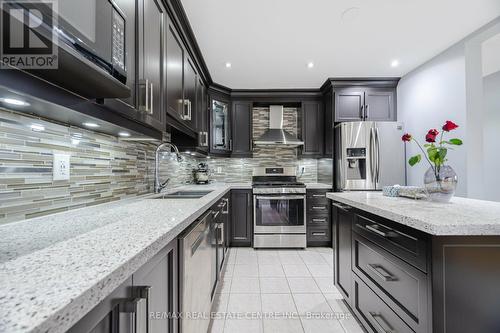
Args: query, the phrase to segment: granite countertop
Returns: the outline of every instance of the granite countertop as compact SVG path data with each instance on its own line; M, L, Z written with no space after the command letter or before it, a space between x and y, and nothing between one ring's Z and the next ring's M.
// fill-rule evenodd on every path
M466 236L489 235L500 235L500 202L477 200L459 197L453 197L450 203L437 203L424 200L415 200L398 197L394 198L383 196L381 192L372 192L355 191L351 192L328 193L327 197L334 200L414 228L432 235L443 236Z
M152 200L155 194L92 207L78 209L0 226L0 300L0 332L64 332L101 301L140 267L150 259L231 189L249 189L251 184L212 184L179 187L171 190L214 190L209 194L199 199L178 199Z
M331 184L317 183L305 183L307 189L332 189L332 185Z

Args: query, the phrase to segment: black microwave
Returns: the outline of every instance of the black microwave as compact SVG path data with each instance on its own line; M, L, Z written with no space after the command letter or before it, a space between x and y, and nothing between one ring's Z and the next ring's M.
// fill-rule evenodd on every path
M130 88L126 86L127 80L126 45L126 16L113 0L63 0L63 1L48 2L40 1L41 6L37 7L43 15L51 18L51 26L45 24L45 29L38 30L47 37L51 39L58 49L58 69L34 69L29 72L46 80L88 98L124 98L129 97L131 93ZM19 6L23 8L23 2L18 2Z

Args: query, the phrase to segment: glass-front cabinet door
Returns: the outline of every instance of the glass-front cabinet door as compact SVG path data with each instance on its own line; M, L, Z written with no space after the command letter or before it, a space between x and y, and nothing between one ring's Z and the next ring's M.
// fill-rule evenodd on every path
M230 125L229 112L229 103L221 100L212 99L212 103L211 107L212 111L212 150L216 152L227 152L231 151Z

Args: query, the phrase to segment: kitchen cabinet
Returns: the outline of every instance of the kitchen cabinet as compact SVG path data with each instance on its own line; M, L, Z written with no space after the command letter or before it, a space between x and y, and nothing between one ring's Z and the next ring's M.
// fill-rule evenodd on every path
M331 233L331 224L330 203L326 196L327 190L307 190L306 195L306 215L307 219L306 223L307 233L307 247L320 246L331 246L332 242Z
M351 207L336 203L335 202L332 208L333 225L336 229L335 233L336 237L334 241L335 255L335 274L335 284L348 304L351 304L353 298L352 291L351 248L352 227L352 223L354 215L350 210Z
M166 13L161 1L153 0L139 0L138 5L138 34L137 38L138 48L138 56L137 105L139 110L150 115L156 122L156 126L164 130L165 118L163 102L164 102L164 69L163 65L164 51L164 23L166 19Z
M302 103L302 139L304 142L302 149L301 155L305 157L322 157L324 146L324 114L323 103L320 101L306 101Z
M183 84L184 62L185 58L184 53L184 48L175 28L169 18L166 30L166 74L167 78L166 87L167 113L175 119L179 120L183 120L184 113L183 90Z
M231 205L230 209L231 213L231 246L252 246L253 234L253 199L251 190L231 190Z
M210 139L210 153L217 155L228 156L230 155L232 148L231 129L230 108L230 104L229 100L218 97L210 97L210 124L211 128Z
M177 240L174 240L128 278L107 297L72 327L68 332L73 333L114 333L153 332L176 333L178 325L176 319L164 315L178 312L178 294L177 279L178 275ZM158 319L153 316L159 314Z
M335 122L352 121L396 121L396 88L358 87L350 87L348 88L334 88L335 100Z
M196 97L196 105L197 113L196 118L197 122L198 142L199 149L204 151L208 151L209 141L209 118L207 102L208 99L206 87L200 77L198 80L196 87L197 96Z
M334 111L333 104L334 106L333 96L333 92L329 91L325 96L325 126L324 128L325 132L324 153L325 157L329 158L333 158L334 148Z
M244 101L233 101L232 106L232 114L231 118L232 126L232 151L231 156L236 157L252 157L253 141L252 134L253 128L252 124L253 118L252 114L253 104L252 102Z
M198 83L198 80L196 71L192 61L189 56L186 55L184 62L184 105L183 118L184 122L188 127L192 129L196 129L197 125L196 119L198 111L196 101L196 87Z

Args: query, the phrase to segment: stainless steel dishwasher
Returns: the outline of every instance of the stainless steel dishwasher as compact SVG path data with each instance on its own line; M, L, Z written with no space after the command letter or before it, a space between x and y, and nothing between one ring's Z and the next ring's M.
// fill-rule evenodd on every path
M207 212L197 221L179 238L180 260L180 307L182 314L180 322L181 333L192 333L207 332L210 321L211 299L212 284L211 277L213 267L216 265L212 258L211 235L210 236L213 214L212 209Z

